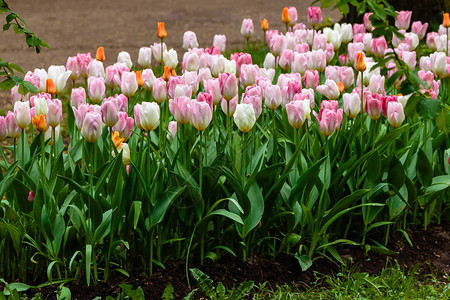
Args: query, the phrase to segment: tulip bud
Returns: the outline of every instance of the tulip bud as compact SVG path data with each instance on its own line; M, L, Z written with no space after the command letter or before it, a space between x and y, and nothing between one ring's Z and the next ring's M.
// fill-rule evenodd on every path
M167 37L167 33L165 29L165 23L163 22L158 22L157 25L158 25L157 30L157 37L162 40L166 37Z
M71 72L70 78L71 80L75 80L79 77L80 73L80 67L76 56L72 56L74 57L68 57L66 65L66 69ZM26 78L23 79L26 80Z
M360 72L364 72L366 69L366 65L364 61L364 57L362 52L358 52L356 56L356 70Z
M193 48L198 48L199 44L198 43L197 38L195 33L191 31L186 31L183 36L183 49L187 50Z
M34 202L35 196L34 192L32 191L30 191L28 195L28 201L30 202Z
M11 138L16 138L20 136L21 130L17 124L15 120L15 113L10 111L9 110L5 118L5 122L7 127L7 136ZM19 103L21 102L17 102L15 103Z
M320 119L319 117L315 111L314 110L314 114L316 118L319 123L320 129L323 135L326 137L330 136L335 130L339 127L342 120L342 108L337 111L332 110L328 109L324 108L326 109L321 109L320 114Z
M263 31L267 31L269 27L269 23L267 19L263 19L262 21L261 19L261 28Z
M109 127L113 127L118 121L119 120L118 109L117 101L112 100L111 98L103 100L101 107L102 119L102 120L105 125Z
M226 37L225 35L217 34L214 36L213 45L213 46L218 48L221 51L219 52L224 52L226 49Z
M287 7L284 7L282 11L282 22L285 24L289 24L290 22L290 17L289 12Z
M14 112L15 122L19 128L24 129L31 123L31 118L29 101L23 102L19 101L15 103L14 108Z
M167 136L168 139L175 138L177 133L177 121L170 121L168 125L168 129L169 133Z
M80 104L85 104L86 102L86 93L84 88L82 87L78 87L80 88L73 88L71 92L70 101L71 106L78 108Z
M238 94L236 94L236 96L232 99L228 101L226 100L223 97L220 104L223 112L224 112L226 116L231 117L234 115L236 108L237 103L238 105ZM229 111L228 109L229 107ZM228 105L227 103L228 102Z
M256 121L256 117L255 112L252 105L250 104L240 103L242 104L237 104L235 112L233 118L234 116L234 121L237 126L242 132L246 133L250 131L254 125Z
M290 102L285 105L286 111L290 125L296 129L298 129L303 125L307 118L309 118L311 110L310 105L310 101L306 99L304 100L298 100Z
M395 26L399 29L407 30L409 28L411 19L412 11L397 11L397 15L395 19Z
M104 98L105 92L105 80L101 77L89 77L88 80L88 95L91 101L95 104L99 102Z
M202 131L206 129L206 128L210 123L212 119L212 112L210 104L206 102L201 102L196 100L192 100L189 105L189 120L190 124L196 128L197 130Z
M49 100L47 101L48 109L48 113L46 117L46 120L49 126L53 128L57 127L61 122L63 117L62 114L62 102L58 99L52 99L54 100Z
M245 37L247 40L250 39L253 34L254 29L253 27L253 23L252 19L244 19L242 23L241 30L241 35Z
M318 92L323 95L330 100L337 100L340 94L339 89L336 83L332 80L326 80L324 85L320 85L316 87L317 92Z
M165 80L161 78L157 78L153 83L153 90L152 94L154 99L159 103L160 103L164 102L167 98L167 84Z
M323 20L321 9L320 7L308 7L307 13L308 15L308 22L314 26L322 22Z
M449 28L450 26L450 20L449 13L444 13L443 16L443 21L442 25L446 28Z
M142 104L138 106L139 110L140 118L140 124L142 128L146 131L152 131L158 127L160 123L160 108L158 104L154 102L142 102Z
M138 84L137 80L136 73L132 72L128 72L126 71L122 73L122 79L121 77L120 87L123 94L128 97L132 97L134 95L138 88Z
M104 47L102 46L97 48L96 56L96 60L103 62L105 61L105 56Z
M71 71L66 71L66 70L65 66L57 66L51 65L48 69L48 78L52 79L54 86L55 93L59 94L63 92L65 86L68 79L71 74ZM51 94L53 93L47 92ZM50 88L52 91L51 87Z
M235 74L233 74L223 73L219 75L219 80L221 88L221 90L223 98L228 101L232 99L237 95L238 91L238 82Z
M4 140L5 140L8 135L8 130L7 123L5 117L1 116L0 117L0 142Z
M32 123L35 129L40 132L44 132L47 130L47 126L46 119L45 115L41 114L40 114L32 117Z
M169 66L172 70L176 68L178 64L178 58L177 53L174 49L170 49L170 50L164 52L163 55L164 64L165 66Z
M274 110L281 104L281 90L279 86L277 85L270 85L265 88L264 96L265 98L265 103L269 109Z
M54 83L52 79L50 78L49 77L46 81L46 92L53 95L56 94L56 88Z
M124 63L127 67L128 69L132 69L131 68L133 64L129 53L125 51L121 51L118 55L117 58L117 62L120 63Z
M361 108L361 100L359 94L355 93L346 93L344 94L343 95L343 99L344 113L351 119L355 118L360 112Z
M376 120L381 116L382 112L382 101L376 97L374 97L370 95L368 95L367 97L366 95L365 109L367 114L372 120Z
M138 60L138 64L143 68L146 69L150 68L152 55L152 49L149 47L141 47L139 50Z
M389 102L387 108L387 117L390 124L395 128L399 127L403 121L404 121L405 117L403 106L401 103L392 101L394 102Z

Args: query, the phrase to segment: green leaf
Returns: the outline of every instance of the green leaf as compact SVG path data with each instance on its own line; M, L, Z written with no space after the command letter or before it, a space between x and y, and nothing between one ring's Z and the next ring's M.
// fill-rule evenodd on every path
M390 183L398 189L400 189L403 185L405 181L405 171L402 164L401 163L397 158L395 155L391 161L391 162L388 174L388 182Z
M385 11L383 6L379 4L372 0L366 0L367 3L371 9L380 19L385 20L386 20L386 11Z
M375 184L378 179L380 175L381 167L381 161L378 149L370 156L367 162L367 169L366 167L367 177L368 181L373 185L375 185Z
M174 294L174 289L172 285L172 284L169 283L169 284L164 290L162 297L163 300L170 300L175 299Z
M163 219L169 207L174 200L183 193L185 187L172 187L166 192L164 194L162 198L158 199L155 205L151 214L151 224L154 225L159 224Z
M418 156L416 168L418 178L421 183L424 187L428 187L432 182L432 180L433 172L431 164L422 149L418 149Z
M302 255L302 256L295 255L302 270L304 272L311 267L313 262L312 261L310 257L306 255Z
M213 215L220 215L230 219L242 225L244 225L244 222L240 216L234 213L224 209L217 209L210 213L211 217Z
M91 273L91 269L92 251L92 245L88 244L87 244L85 248L85 264L86 278L86 282L88 286L90 285Z
M248 192L248 198L250 202L250 210L244 220L243 236L245 237L251 230L255 228L261 219L262 215L264 211L264 201L261 189L255 181L250 188Z
M441 112L441 103L439 100L435 100L427 98L423 98L417 105L417 111L420 115L426 119L434 120L437 116L438 117Z

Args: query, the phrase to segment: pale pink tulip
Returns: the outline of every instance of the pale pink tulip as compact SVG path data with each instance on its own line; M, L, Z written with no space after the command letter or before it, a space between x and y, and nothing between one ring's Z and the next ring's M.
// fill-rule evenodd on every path
M160 108L158 104L154 102L142 102L142 104L137 104L139 112L140 122L140 126L146 131L152 131L156 129L159 125L160 123Z
M85 78L87 78L88 77L87 72L87 68L89 64L93 59L90 53L78 53L77 56L77 60L78 62L80 75Z
M214 36L213 45L213 46L218 48L221 51L219 52L224 52L226 49L226 37L225 35L217 34Z
M293 59L294 53L293 51L288 49L284 49L281 53L278 61L279 65L282 70L287 71L290 69Z
M102 61L94 60L92 60L89 64L87 69L88 77L101 77L105 78L105 71L104 66Z
M161 78L157 78L153 83L153 88L152 95L156 102L160 103L164 102L167 98L167 84L165 80Z
M339 88L338 88L336 83L332 80L326 80L324 85L320 85L316 87L317 92L318 92L324 96L328 99L333 100L338 99L339 95L340 95Z
M421 24L423 23L420 21L416 21L412 23L411 28L411 32L416 33L420 40L422 40L425 36L426 32L428 28L428 23Z
M385 95L385 86L384 88L385 82L385 76L375 74L371 76L369 83L369 89L372 94L378 94Z
M175 138L177 133L177 122L175 121L170 121L168 124L168 130L169 134L167 136L168 139Z
M236 94L236 95L233 99L229 100L229 101L223 98L222 97L221 103L221 107L223 112L229 117L233 117L234 113L235 113L236 107L238 103L238 94ZM227 105L229 105L229 111L227 111ZM229 102L228 104L226 103Z
M371 12L369 13L365 13L363 17L363 22L366 30L368 31L372 31L373 29L373 27L370 21L370 17L373 13Z
M70 71L71 71L70 78L72 80L76 80L80 75L80 68L78 62L77 56L72 56L74 57L68 57L66 64L66 69Z
M235 74L223 73L219 75L219 79L221 90L222 95L225 100L229 101L235 97L237 95L238 91L238 81Z
M148 91L152 91L153 87L153 84L156 79L152 69L144 69L142 72L142 78L144 82L144 86L143 87Z
M124 95L128 97L128 98L133 96L137 90L138 89L138 85L136 77L136 73L132 72L128 72L126 71L122 73L120 85L121 90Z
M405 117L403 106L401 103L397 102L390 102L388 103L387 112L387 118L391 126L395 128L399 127L402 123L404 121Z
M196 71L199 69L200 65L200 59L196 52L186 52L183 57L183 69L189 71Z
M104 98L105 92L105 80L101 77L89 77L88 80L88 95L91 101L95 104L99 102Z
M8 135L8 128L5 117L1 116L0 117L0 142L4 140L5 140Z
M50 100L47 100L48 112L46 118L47 123L50 127L55 128L60 124L63 118L62 111L62 102L58 99L54 99Z
M204 81L204 85L205 91L211 94L213 103L215 105L219 103L222 98L221 90L220 85L219 79L215 78L211 78L211 79Z
M305 86L306 88L310 88L314 90L316 90L316 89L319 84L319 75L318 71L314 70L307 70L305 73L304 78Z
M130 137L134 128L134 119L130 117L127 116L129 115L125 112L119 112L118 115L119 116L118 121L112 128L112 132L118 131L121 138L123 138L126 140Z
M187 50L193 48L198 48L199 45L197 39L196 34L192 31L186 31L183 36L183 49Z
M5 122L7 127L7 136L11 138L17 138L20 136L21 130L21 129L17 124L15 120L15 113L10 111L9 110L5 118Z
M344 113L351 119L355 118L360 112L361 108L361 102L360 95L356 93L346 93L344 94L343 95L343 101Z
M117 102L118 101L113 98L108 98L103 100L101 107L102 118L103 124L104 122L107 127L112 127L118 122L119 118L119 111L118 107Z
M378 97L372 95L368 95L364 97L366 97L365 110L367 114L372 120L376 120L381 116L382 112L382 100Z
M270 85L265 88L264 97L265 103L269 109L274 110L281 104L281 91L279 86L277 85Z
M14 112L15 122L19 128L24 129L31 123L30 105L29 101L23 102L19 101L14 103Z
M412 12L413 11L397 11L397 15L395 19L395 26L399 29L407 30L409 28L411 20Z
M144 69L149 69L151 65L152 53L152 49L149 47L142 47L139 49L138 60L138 64Z
M242 25L241 28L241 35L245 37L243 38L250 39L254 32L253 23L252 19L243 19Z
M338 110L337 112L333 110L327 109L321 109L320 112L320 119L317 113L315 111L313 112L319 124L320 128L321 131L324 136L327 137L334 133L336 130L340 125L340 120L342 120L342 109Z
M307 13L308 17L308 21L310 24L314 26L322 22L323 20L321 9L320 7L308 7Z
M382 37L374 38L372 41L371 50L374 55L379 58L383 57L387 48L387 44L384 36L380 36Z
M270 49L270 52L276 57L280 55L283 49L284 45L284 39L285 39L283 35L275 34L271 37L269 45Z
M189 106L190 111L189 114L189 120L190 124L198 130L203 132L210 123L212 119L212 111L210 105L206 102L201 102L196 100L192 100Z
M296 129L299 129L310 116L311 109L310 106L310 101L306 99L304 100L298 100L287 103L285 107L288 118L290 125Z
M70 101L71 106L73 106L76 108L78 108L80 104L85 104L86 102L86 93L84 88L82 87L78 87L80 88L73 88L71 92Z
M93 143L101 136L103 128L103 123L101 119L101 114L96 112L87 112L84 118L82 126L81 132L86 141L90 143Z
M171 113L177 121L178 122L183 125L187 123L189 121L190 115L190 104L192 100L189 99L191 98L185 97L177 97L177 98L169 100L169 109Z

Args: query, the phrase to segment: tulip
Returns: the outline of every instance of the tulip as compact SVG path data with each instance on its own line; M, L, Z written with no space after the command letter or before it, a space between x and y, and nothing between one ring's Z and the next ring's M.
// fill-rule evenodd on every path
M241 35L245 37L248 41L250 39L253 34L254 29L253 27L253 23L252 19L243 19L242 25L241 28Z
M42 97L38 95L38 96L33 97L31 103L35 108L35 114L38 115L42 114L46 116L48 113L48 108L47 101L48 99L44 97Z
M322 134L326 137L330 136L340 125L340 120L342 120L342 109L336 111L328 109L324 108L326 109L321 109L320 114L320 119L318 115L314 110L314 114L319 124Z
M373 13L371 12L369 13L365 13L363 17L363 22L366 30L368 31L372 31L373 29L373 27L370 21L370 17Z
M73 88L71 92L70 101L70 105L76 107L77 109L80 104L85 104L86 102L86 93L84 88L82 87L78 87L80 88Z
M9 110L5 118L5 122L7 127L7 136L11 138L17 138L20 136L21 130L21 129L17 124L15 120L15 113L10 111Z
M71 80L75 80L79 77L80 73L80 67L78 63L78 60L76 56L72 56L74 57L68 57L66 65L66 69L69 71L71 71L70 78ZM25 78L24 80L26 80Z
M157 28L157 37L162 40L166 37L167 37L167 33L165 29L165 23L163 22L158 22L157 25L158 25Z
M343 104L344 108L343 110L346 115L351 119L355 118L360 112L361 108L361 102L360 95L357 93L346 93L344 94L343 95Z
M362 33L364 34L366 31L365 26L364 24L360 24L354 23L353 26L353 35L359 34Z
M226 37L225 35L217 34L214 36L213 45L213 46L218 48L221 51L219 52L224 52L226 49Z
M353 29L351 24L344 24L346 23L342 24L341 25L340 35L342 43L347 44L352 41L353 37ZM335 25L338 24L337 22Z
M255 114L256 119L257 117L258 119L262 112L262 97L260 96L251 95L243 94L242 97L241 103L252 104Z
M384 76L375 74L376 75L372 75L369 82L369 89L372 94L378 94L385 95L385 86L384 88L385 82L385 78Z
M232 99L228 101L223 98L222 98L221 102L221 106L222 110L225 114L225 115L229 117L233 117L234 113L235 113L236 107L238 103L238 96L236 93L236 96ZM227 105L227 101L229 106L229 110L228 112Z
M191 31L186 31L183 36L183 49L187 50L191 48L198 48L199 44L198 43L197 38L195 33Z
M171 98L182 97L182 96L185 97L191 98L192 94L192 87L188 85L184 84L180 84L176 85L173 95Z
M191 89L192 93L189 97L196 93L197 93L199 86L199 80L197 72L193 71L186 71L185 73L184 71L183 77L185 84L189 86Z
M58 99L54 99L50 100L47 100L48 109L48 113L46 116L46 120L48 125L53 128L57 127L61 122L63 117L62 112L62 102Z
M132 69L131 68L133 64L129 53L125 51L120 51L117 57L117 62L120 63L124 63L127 67L128 69Z
M387 112L387 117L390 124L392 126L395 128L399 127L402 123L404 121L405 117L403 106L401 103L397 102L390 102L388 103Z
M309 118L311 110L310 105L310 101L305 99L306 100L298 100L287 103L285 107L288 118L288 120L290 124L293 128L298 129L303 125L307 118Z
M178 59L177 52L173 49L169 49L171 50L166 51L163 53L164 65L170 67L170 69L174 69L177 67L178 63Z
M196 71L199 69L200 65L200 59L196 52L186 52L183 57L183 69L189 71Z
M107 127L112 127L118 122L119 118L119 112L117 102L109 98L103 101L101 107L102 118L103 124L104 122Z
M206 102L202 102L194 100L192 100L189 105L189 120L190 124L196 128L197 130L202 131L206 129L206 128L210 123L212 119L212 115L211 106Z
M29 71L25 74L24 79L24 81L27 81L33 84L38 89L40 89L41 85L41 83L40 85L41 80L38 74L34 72ZM76 61L75 59L75 63L76 65ZM46 73L44 69L45 75ZM45 80L44 81L45 83Z
M178 122L183 125L187 123L189 121L190 115L190 105L191 101L190 98L186 97L177 97L177 98L169 100L169 109L171 113L177 121Z
M56 93L60 94L63 90L70 75L71 75L71 71L66 71L66 70L65 66L57 66L51 65L48 70L48 78L52 79L56 89Z
M269 24L268 20L264 18L265 19L261 20L261 30L265 31L264 32L268 30L269 26Z
M269 109L274 110L281 104L281 90L279 86L277 85L271 85L266 87L264 93L264 97L265 103Z
M253 105L249 104L242 103L236 105L236 109L234 115L233 114L234 120L234 121L237 126L242 132L247 133L251 130L254 125L256 121L256 117L255 112L253 108Z
M155 43L151 46L154 59L159 63L161 63L161 43ZM162 46L163 52L166 52L167 50L166 44L164 43L162 43Z
M300 53L294 52L293 58L291 66L291 72L299 73L303 76L308 68L308 58L306 54L304 53Z
M318 50L320 49L325 50L327 45L327 39L326 35L318 33L316 34L315 34L313 39L312 48L314 50Z
M35 129L40 132L45 132L48 128L46 121L46 117L44 114L40 114L32 117L32 123Z
M99 102L104 98L105 92L105 82L103 78L101 77L89 77L88 80L88 95L91 100L94 104Z
M395 26L399 29L407 30L409 28L411 19L412 11L397 11L397 15L395 19Z
M326 52L321 49L319 50L312 51L308 53L307 52L308 60L308 68L311 70L316 70L320 72L324 71L324 70L326 66Z
M84 118L82 127L81 132L86 141L90 143L94 143L101 135L103 127L103 124L101 120L101 114L100 114L96 112L87 112Z
M31 123L31 121L30 106L29 101L23 102L19 101L14 104L14 112L15 122L19 128L24 129Z
M238 93L238 81L235 74L223 73L219 75L219 81L222 95L225 100L229 101L235 97Z
M410 70L414 70L415 67L417 63L416 56L416 52L414 51L403 51L401 55L402 60L403 60Z
M375 38L372 40L371 49L372 53L377 57L379 58L383 57L387 48L387 44L384 36L380 36L382 37Z
M364 57L362 52L358 52L356 56L356 70L360 72L364 72L366 69L366 65L364 61Z
M282 21L287 27L290 22L290 17L289 12L287 7L284 7L282 11Z
M415 21L417 22L413 22L411 28L411 32L416 33L420 40L422 40L425 36L426 32L428 28L428 23L421 24L423 23L420 21Z
M212 96L212 100L214 105L218 104L222 98L220 83L219 79L211 78L213 79L211 79L204 81L204 85L205 91L209 93Z
M8 135L8 128L6 120L6 118L2 116L0 116L0 142L4 140L5 140Z
M85 54L78 53L77 55L77 59L79 67L80 74L82 77L87 78L87 68L90 62L93 60L90 53L83 53Z
M56 88L54 83L52 79L51 78L47 78L46 81L46 90L45 88L46 93L48 93L52 95L56 94Z
M339 99L338 98L340 93L337 85L333 80L326 80L324 85L320 85L316 87L317 92L318 92L327 98L331 100Z
M342 82L343 85L345 89L348 89L349 88L353 85L354 81L354 73L353 68L347 67L340 67L338 72L339 76L339 81Z
M159 103L160 103L164 102L167 98L167 83L161 78L157 78L153 83L153 90L152 94L154 99Z
M435 52L430 55L430 61L432 70L434 74L440 78L442 78L446 72L447 63L446 62L446 57L445 53L441 52Z
M279 66L285 71L287 71L291 66L293 60L294 52L291 50L286 49L282 51L279 58Z
M284 43L284 39L285 39L283 35L276 34L271 37L269 44L270 52L276 57L280 55L283 49Z
M130 149L127 143L123 143L121 142L120 144L116 146L117 153L122 153L122 163L128 167L130 163L131 158ZM116 151L112 151L111 154L114 158L116 154Z
M14 105L15 102L20 101L23 99L23 95L19 93L18 88L19 90L19 85L18 87L17 85L12 88L11 89L11 103Z
M30 202L34 202L35 196L34 192L32 191L30 191L28 195L28 201Z
M337 66L327 66L325 69L325 78L328 79L335 81L336 83L340 82L339 75L339 67Z
M134 128L134 119L130 117L127 116L129 115L125 112L119 112L118 115L118 121L112 128L112 132L118 132L120 137L126 140L130 137Z
M148 47L141 47L139 50L138 59L138 63L143 69L147 69L150 68L151 64L152 52L152 48Z
M367 114L372 120L376 120L381 116L382 112L382 102L379 98L368 95L366 98L365 109Z
M100 47L98 47L96 53L96 60L99 61L104 62L105 60L105 56L104 47L102 46Z
M103 61L93 60L89 63L87 70L88 77L105 77L105 72L103 64Z
M319 84L319 75L318 71L314 70L307 70L305 73L304 79L306 88L310 88L314 90L316 90L316 89Z
M168 130L169 134L167 136L168 139L175 138L177 133L177 122L175 121L170 121L168 124Z
M121 77L120 87L122 92L125 96L130 97L134 95L138 88L137 78L136 77L136 73L132 72L128 72L126 71L122 73L122 79Z
M154 102L142 102L142 104L135 104L138 108L139 112L139 120L140 126L143 130L148 131L152 131L158 127L160 123L160 108L158 104ZM136 123L138 121L137 117L136 119Z
M308 21L313 27L318 24L322 22L323 20L321 9L320 7L308 7L307 13L308 15Z

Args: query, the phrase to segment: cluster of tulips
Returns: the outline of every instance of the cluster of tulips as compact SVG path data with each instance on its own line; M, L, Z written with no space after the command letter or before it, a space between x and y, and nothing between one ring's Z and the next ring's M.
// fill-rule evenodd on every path
M151 275L154 261L161 263L169 257L189 259L191 248L199 247L201 264L208 249L210 258L218 257L221 250L233 254L240 248L244 260L250 253L289 251L295 247L302 268L308 268L317 248L338 257L334 245L345 241L353 219L359 219L363 246L368 230L387 225L387 237L391 226L407 223L407 213L416 221L417 211L424 207L425 226L438 208L443 208L448 178L442 175L449 168L439 163L445 155L445 134L429 121L416 128L418 118L405 114L408 103L423 99L440 104L450 72L447 35L450 22L447 14L439 31L426 34L428 25L413 21L410 32L411 12L398 11L395 22L399 35L389 40L373 31L371 13L364 14L364 24L337 24L324 28L320 7L308 7L308 24L299 23L296 8L287 6L282 12L283 32L269 29L268 19L261 20L264 45L255 50L253 20L244 18L240 31L246 42L246 52L228 52L225 35L215 35L211 48L200 48L194 31L185 31L182 46L185 50L180 63L178 53L163 42L167 35L163 22L158 24L157 43L140 49L136 65L128 52L119 52L116 63L105 67L105 49L99 46L94 59L89 52L69 57L66 66L52 66L27 72L24 79L38 88L39 93L22 95L18 86L10 91L15 109L0 118L0 142L11 137L14 161L8 160L2 149L4 174L1 178L12 208L33 213L38 227L44 233L21 238L47 259L51 278L53 266L61 278L60 267L78 275L84 267L88 285L91 277L97 280L97 263L103 263L107 279L112 258L126 266L128 260L147 263ZM142 256L128 258L123 255L124 247L133 250L140 247L145 250ZM419 89L413 91L404 88L410 76L418 77ZM79 250L71 248L74 229L77 233ZM331 242L330 225L335 222L336 243ZM59 253L63 233L67 251ZM29 196L25 204L21 202L24 189ZM345 214L354 210L358 212L342 221ZM183 204L173 209L176 197ZM372 248L387 251L380 243ZM416 57L419 45L423 55ZM68 224L61 234L61 223ZM28 139L31 133L33 141L30 147ZM271 238L274 231L282 233Z

